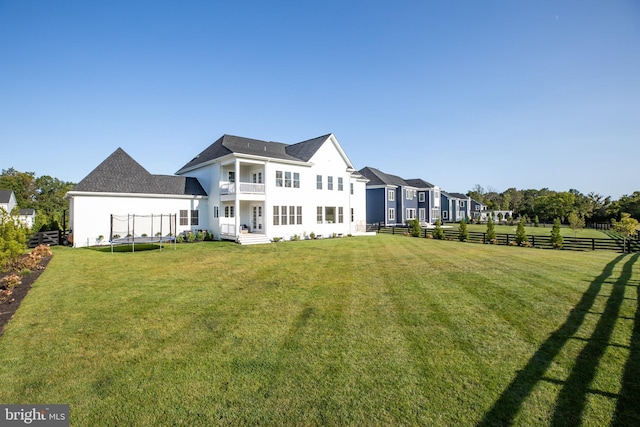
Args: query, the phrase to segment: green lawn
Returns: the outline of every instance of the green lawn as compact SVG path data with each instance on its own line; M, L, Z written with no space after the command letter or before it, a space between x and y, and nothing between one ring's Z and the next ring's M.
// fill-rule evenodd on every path
M385 235L248 246L217 242L182 245L172 249L113 254L87 249L56 248L54 257L0 338L0 403L70 403L72 426L241 425L566 425L637 425L640 420L640 369L639 254L623 255L608 251L574 252L473 244Z

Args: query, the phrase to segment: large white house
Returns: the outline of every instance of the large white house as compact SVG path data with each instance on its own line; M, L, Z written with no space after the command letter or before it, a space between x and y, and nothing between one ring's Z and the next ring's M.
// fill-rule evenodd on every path
M224 135L187 163L174 176L152 175L120 148L104 161L66 195L70 200L70 223L74 246L87 246L110 240L114 233L114 216L120 218L136 215L140 218L151 215L175 215L175 232L207 230L217 239L226 239L246 243L268 242L275 238L290 239L296 235L303 238L312 234L326 236L366 233L366 178L357 172L333 133L292 145ZM157 233L157 230L145 229L141 219L133 235Z

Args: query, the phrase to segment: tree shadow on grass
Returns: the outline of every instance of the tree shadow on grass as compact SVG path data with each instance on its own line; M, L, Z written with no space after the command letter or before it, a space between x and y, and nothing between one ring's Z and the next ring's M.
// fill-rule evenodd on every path
M610 339L619 315L625 292L632 276L633 266L640 254L632 256L620 255L606 266L601 274L592 281L589 287L563 324L549 336L485 415L477 426L511 425L526 399L540 381L552 381L562 386L556 402L556 406L552 419L552 425L580 425L588 395L594 393L617 399L617 406L613 421L614 425L640 425L640 387L638 383L638 376L640 361L640 311L636 310L630 349L623 376L623 383L619 394L610 393L589 389L595 376L599 362L610 343ZM593 314L592 308L604 283L611 283L611 293L602 312L592 335L578 355L571 372L565 381L550 380L545 375L553 360L570 339L576 339L575 335L583 324L587 314ZM616 279L612 277L615 266L625 260L620 276Z

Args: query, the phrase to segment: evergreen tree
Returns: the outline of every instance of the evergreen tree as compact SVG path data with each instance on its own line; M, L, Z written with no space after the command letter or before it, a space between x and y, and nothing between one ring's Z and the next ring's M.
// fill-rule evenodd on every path
M421 233L421 229L419 221L416 217L411 222L411 227L410 232L413 237L419 237Z
M466 242L468 239L468 233L466 220L462 220L459 225L458 229L459 233L458 237L461 242Z
M528 242L528 238L526 234L525 228L524 217L521 217L516 230L516 235L515 239L517 244L520 246L525 246Z
M441 225L441 221L438 217L435 224L435 228L433 232L433 238L442 240L443 238L444 240L444 233Z
M490 243L492 244L497 243L497 239L496 234L493 218L492 216L489 216L487 224L486 236L486 240Z
M534 225L535 227L539 227L539 220L538 215L535 215L534 220Z
M563 238L560 232L560 219L556 218L554 221L553 227L551 233L551 242L554 249L561 249L563 246Z

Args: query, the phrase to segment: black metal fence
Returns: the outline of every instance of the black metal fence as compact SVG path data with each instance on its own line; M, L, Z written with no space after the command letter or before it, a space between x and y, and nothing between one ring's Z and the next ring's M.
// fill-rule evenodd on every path
M626 239L613 233L609 233L610 238L591 238L563 237L562 249L583 251L594 250L610 250L624 252L640 252L640 240L636 237ZM529 235L528 240L530 246L538 248L548 249L552 249L551 236ZM377 227L376 232L386 234L409 234L411 230L407 227L399 226L393 227ZM468 236L467 241L473 243L489 243L485 232L468 232ZM506 245L515 245L516 235L496 233L497 244ZM443 228L444 237L448 240L459 240L459 233L457 229ZM433 234L433 228L427 229L421 228L420 237L426 238Z

